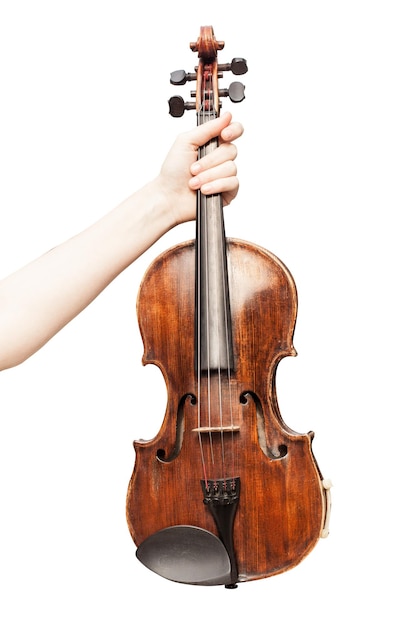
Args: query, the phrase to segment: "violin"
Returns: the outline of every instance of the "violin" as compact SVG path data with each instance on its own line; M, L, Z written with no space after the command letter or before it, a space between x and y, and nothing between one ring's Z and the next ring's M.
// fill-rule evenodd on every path
M144 347L143 364L153 363L161 369L167 388L166 412L158 434L152 440L134 440L135 462L127 493L127 521L139 561L153 572L171 581L196 585L221 585L233 589L241 582L264 578L287 571L308 555L321 537L327 535L330 506L329 481L324 481L312 451L313 432L300 435L285 424L279 410L275 384L277 366L285 356L295 356L293 337L297 312L296 285L287 267L272 253L252 243L226 237L221 195L205 196L198 191L196 203L196 239L176 245L156 258L143 276L137 299L137 316ZM233 82L228 89L219 89L218 82L228 70L238 76L247 72L246 59L236 58L227 64L218 64L217 53L225 44L216 40L212 26L202 26L198 40L190 45L191 50L198 53L199 63L194 73L172 72L171 83L177 85L196 80L195 102L186 102L178 95L169 100L169 113L176 118L194 108L198 126L219 115L222 96L239 103L245 96L243 83ZM214 139L199 150L200 158L219 145Z

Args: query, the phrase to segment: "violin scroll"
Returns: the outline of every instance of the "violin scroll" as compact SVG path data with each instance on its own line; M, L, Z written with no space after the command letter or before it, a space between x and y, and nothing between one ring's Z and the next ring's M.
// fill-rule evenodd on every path
M199 66L196 68L196 72L188 73L184 70L177 70L171 73L170 82L174 85L184 85L188 82L197 81L197 89L190 92L192 97L196 100L185 102L181 96L176 95L169 99L169 114L174 117L181 117L186 110L199 110L205 107L209 101L207 94L207 80L209 76L212 83L212 88L208 90L217 111L221 106L220 98L229 97L234 104L245 100L245 85L238 81L232 82L228 88L218 89L218 78L223 78L223 73L230 71L235 75L243 75L248 71L247 60L241 57L232 58L231 63L217 64L217 51L224 49L224 42L216 40L211 26L203 26L200 31L200 36L196 42L190 43L191 50L198 53L200 60Z
M223 49L225 44L224 41L218 41L216 40L212 26L202 26L200 29L200 35L195 43L190 43L190 47L193 52L198 52L198 56L206 61L213 60L217 57L217 51Z

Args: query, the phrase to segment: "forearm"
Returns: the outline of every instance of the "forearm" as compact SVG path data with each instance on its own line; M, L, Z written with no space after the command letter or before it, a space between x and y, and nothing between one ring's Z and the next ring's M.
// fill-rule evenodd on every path
M225 206L234 198L238 190L235 165L236 149L231 142L242 134L244 128L238 123L231 123L230 112L178 136L164 162L157 178L145 186L89 228L0 282L0 370L19 364L36 351L88 305L108 284L176 223L181 223L195 218L195 192L199 189L204 193L213 194L222 193ZM220 146L196 162L198 146L204 145L213 137L220 137Z
M117 276L173 225L155 181L147 185L83 232L58 246L12 275L0 282L0 369L5 369L19 364L35 352L79 313Z

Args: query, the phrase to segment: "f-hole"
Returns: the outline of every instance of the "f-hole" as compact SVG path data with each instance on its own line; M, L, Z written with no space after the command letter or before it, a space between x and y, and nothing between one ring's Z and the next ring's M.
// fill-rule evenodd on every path
M265 419L261 403L258 397L254 392L247 391L241 394L240 399L241 404L246 405L249 401L249 397L254 402L256 411L258 440L260 448L267 458L273 459L275 460L283 458L288 454L288 447L284 444L278 445L276 449L273 449L267 445L267 442L265 428Z
M169 463L177 458L181 450L184 432L184 407L187 400L189 400L192 405L197 403L194 394L186 394L180 401L177 414L176 431L176 436L174 446L171 454L168 457L166 452L163 448L157 450L156 456L158 460L164 463Z

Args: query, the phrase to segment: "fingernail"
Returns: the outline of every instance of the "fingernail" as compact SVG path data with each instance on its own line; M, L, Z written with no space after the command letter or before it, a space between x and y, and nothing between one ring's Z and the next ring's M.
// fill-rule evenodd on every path
M190 180L189 184L192 189L198 189L200 186L200 181L198 177L194 177Z
M198 174L201 170L201 166L199 162L197 161L193 163L190 168L192 174Z

